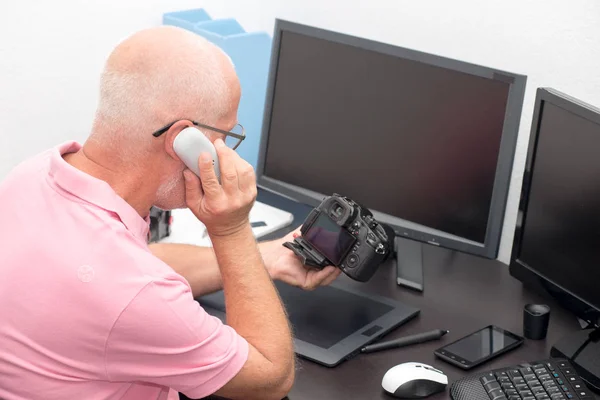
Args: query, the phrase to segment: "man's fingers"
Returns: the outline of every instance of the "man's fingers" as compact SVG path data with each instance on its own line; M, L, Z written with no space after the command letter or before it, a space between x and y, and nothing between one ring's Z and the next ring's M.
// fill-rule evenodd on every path
M185 192L186 202L188 205L193 204L199 204L201 200L203 194L199 179L191 170L187 169L183 171L185 182Z
M240 157L235 152L227 147L221 139L217 139L215 142L215 146L219 160L219 164L221 175L221 185L226 193L232 194L238 191L238 173L236 169L236 157Z
M314 289L319 286L323 286L327 285L332 282L338 277L341 270L333 266L328 266L321 270L317 270L311 271L312 273L309 280L308 285L306 285L305 289L310 290Z
M335 269L320 283L321 286L327 286L334 282L337 278L338 278L342 271L338 268L334 267L331 268Z
M294 239L301 236L301 227L299 227L297 228L289 234Z
M204 152L200 154L199 160L200 182L201 180L202 189L204 193L210 196L214 196L219 195L222 189L219 183L215 173L214 168L213 161L209 153Z
M240 157L237 161L236 168L237 168L239 183L239 189L244 192L248 193L256 189L256 178L254 169L248 162L244 160Z

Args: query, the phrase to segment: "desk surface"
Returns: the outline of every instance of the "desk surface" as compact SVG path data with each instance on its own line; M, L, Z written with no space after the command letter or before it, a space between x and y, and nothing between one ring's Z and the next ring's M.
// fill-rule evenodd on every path
M520 282L510 276L506 265L494 260L488 260L428 245L424 249L425 291L421 293L398 287L395 281L396 271L391 263L384 264L367 284L356 282L342 275L339 283L365 292L389 297L419 308L421 312L418 317L388 334L383 341L439 328L451 330L442 340L404 348L360 355L333 368L324 367L307 360L299 359L295 384L289 396L290 400L344 399L349 400L392 399L381 390L381 380L387 370L397 364L412 361L426 363L442 370L447 374L450 382L475 372L549 358L551 346L564 335L579 329L578 320L551 299L525 289ZM468 372L436 359L432 352L439 347L490 324L494 324L518 334L522 334L522 316L523 306L528 303L547 303L552 309L547 339L540 341L526 340L521 347ZM282 199L262 190L259 194L259 200L291 212L296 216L291 229L300 225L311 208ZM427 398L433 400L450 399L447 391ZM272 236L281 236L281 231Z

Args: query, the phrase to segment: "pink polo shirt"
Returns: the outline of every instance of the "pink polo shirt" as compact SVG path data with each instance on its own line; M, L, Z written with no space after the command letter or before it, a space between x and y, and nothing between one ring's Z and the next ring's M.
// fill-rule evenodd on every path
M248 357L248 343L232 329L206 313L194 299L187 281L150 253L146 243L148 223L106 183L81 172L64 161L62 154L76 151L82 146L72 141L36 156L16 167L0 184L0 398L4 400L23 399L176 399L178 391L194 398L207 396L219 389L238 373Z

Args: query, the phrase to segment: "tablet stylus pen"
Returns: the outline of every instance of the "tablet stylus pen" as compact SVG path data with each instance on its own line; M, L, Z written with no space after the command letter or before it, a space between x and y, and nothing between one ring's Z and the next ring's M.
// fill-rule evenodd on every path
M445 330L438 329L431 331L422 333L393 340L370 345L365 346L361 350L362 353L367 353L389 349L393 348L397 348L406 346L425 342L439 339L450 331Z

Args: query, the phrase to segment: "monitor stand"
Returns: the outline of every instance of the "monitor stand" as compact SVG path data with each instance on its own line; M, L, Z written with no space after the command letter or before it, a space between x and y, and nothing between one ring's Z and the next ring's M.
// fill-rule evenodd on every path
M395 249L397 276L397 284L417 291L423 292L424 288L423 261L423 243L400 237L395 237Z
M600 393L600 327L581 330L571 334L567 335L560 340L552 347L551 352L552 357L568 359L580 376L591 389Z

